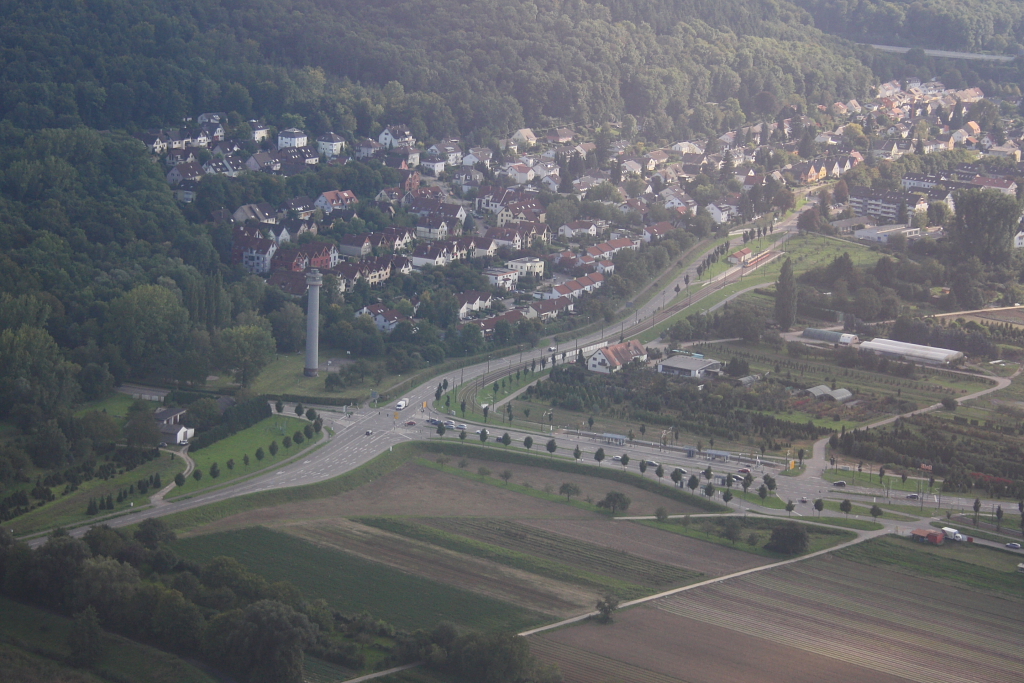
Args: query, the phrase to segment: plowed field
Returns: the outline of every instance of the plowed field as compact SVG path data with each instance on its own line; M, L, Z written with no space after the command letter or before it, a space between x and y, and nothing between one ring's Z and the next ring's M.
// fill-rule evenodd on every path
M692 683L719 681L852 681L877 683L906 680L928 683L1005 683L1024 680L1024 601L979 592L882 568L828 556L744 576L656 601L652 606L619 613L613 625L604 627L588 623L539 638L567 649L543 650L551 661L566 661L566 683L600 683L604 679L572 674L577 648Z

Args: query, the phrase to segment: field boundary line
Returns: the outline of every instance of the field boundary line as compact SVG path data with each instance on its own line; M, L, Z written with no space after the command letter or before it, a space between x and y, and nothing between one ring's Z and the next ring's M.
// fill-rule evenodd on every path
M884 532L866 532L855 539L826 549L795 558L757 567L710 579L649 596L626 602L620 604L618 609L624 609L671 596L687 591L716 584L731 579L807 560L857 544L882 534ZM518 633L523 637L532 635L582 621L598 615L596 610L555 623Z

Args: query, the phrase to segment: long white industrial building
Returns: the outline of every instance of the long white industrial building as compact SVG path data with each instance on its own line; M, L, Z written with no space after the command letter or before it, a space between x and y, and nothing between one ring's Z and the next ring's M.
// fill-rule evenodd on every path
M880 338L860 343L860 348L871 351L877 354L919 363L935 365L947 365L963 358L963 353L958 351L903 342Z

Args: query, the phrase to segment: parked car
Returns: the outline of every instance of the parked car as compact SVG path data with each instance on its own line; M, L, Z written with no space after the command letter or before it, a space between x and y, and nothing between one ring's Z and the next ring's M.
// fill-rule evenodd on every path
M800 500L801 503L806 503L808 502L808 498L806 497L802 497Z
M373 434L373 431L371 430L366 430L365 435L367 435L368 436Z
M845 481L840 480L840 481L833 482L832 486L841 488L846 486L847 485Z
M612 458L613 461L621 461L622 457L623 456L618 455L614 455Z
M1006 544L1006 547L1012 549L1021 549L1021 543L1015 542L1011 542Z
M917 500L919 497L919 495L915 493L911 493L906 495L906 498L910 500Z
M547 349L547 351L552 352L556 351L558 349L554 346L549 346Z
M659 463L655 461L651 460L647 460L646 463L649 467L655 467L655 468L659 466Z
M463 431L467 430L467 425L463 424L459 424L456 428L457 429Z
M738 471L739 474L748 474L751 472L749 468L740 468Z
M167 447L167 443L165 442L160 442L159 445L159 447Z

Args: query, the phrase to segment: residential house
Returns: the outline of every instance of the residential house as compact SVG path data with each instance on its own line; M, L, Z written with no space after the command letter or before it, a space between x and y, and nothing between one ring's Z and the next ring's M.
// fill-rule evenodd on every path
M422 218L418 221L415 229L417 238L429 240L443 240L447 239L450 233L449 223L442 218L437 216L431 216L426 218Z
M187 163L181 163L177 165L169 171L166 177L168 183L172 186L176 186L181 182L185 180L192 180L197 181L205 174L203 169L197 162L189 162Z
M535 173L532 167L522 163L511 164L502 172L507 176L515 183L521 185L531 182L535 177Z
M663 238L677 228L667 221L663 221L653 225L644 227L643 232L643 240L649 243Z
M615 372L632 363L643 363L647 361L647 351L637 340L630 340L619 344L610 345L598 350L588 359L587 366L589 370L607 374Z
M339 156L345 148L345 140L340 136L333 132L329 132L317 138L317 149L319 153L330 159Z
M927 211L927 202L922 195L904 192L890 192L859 186L850 187L850 205L856 214L871 216L892 223L896 221L902 209L906 211L908 216L912 216L915 211Z
M475 147L470 149L468 153L462 158L462 165L472 167L479 163L483 163L484 165L489 167L493 156L493 151L487 147Z
M372 158L385 150L385 147L378 142L370 139L363 139L355 146L356 158L361 159Z
M348 208L358 201L354 193L348 190L335 190L322 193L314 202L314 206L323 210L325 214L329 214L335 211L340 211Z
M305 272L301 271L294 271L289 269L277 268L273 272L267 282L268 286L275 288L291 296L300 297L304 295L308 289Z
M475 258L488 257L492 257L495 255L498 245L492 238L475 238L475 246L473 256Z
M516 131L511 137L511 141L523 144L527 146L532 146L537 143L538 138L530 128L524 128Z
M194 180L183 180L175 187L175 196L177 200L182 203L192 203L196 199L199 183Z
M568 239L572 239L580 235L587 235L596 237L598 233L598 227L596 222L588 220L581 220L568 223L559 227L559 236Z
M412 264L414 268L422 268L427 266L440 267L445 265L450 261L451 253L447 245L442 241L438 242L421 244L416 247L411 256Z
M280 159L276 151L269 151L267 152L258 152L252 155L246 160L245 164L248 169L254 171L259 171L270 172L279 170L281 165Z
M450 166L454 166L461 165L464 154L458 140L446 140L428 147L427 151L431 156L435 156L445 160L446 164Z
M287 200L278 207L278 217L282 219L292 217L292 218L309 219L317 209L313 200L305 196L298 196Z
M524 312L526 319L537 319L544 321L556 318L561 314L573 311L575 303L571 297L563 296L555 299L545 299L532 302L528 305Z
M301 147L307 146L308 138L305 132L295 128L289 128L279 132L278 137L278 149Z
M270 271L273 258L277 250L277 244L272 240L261 237L235 236L232 249L236 262L240 263L250 272L256 274L264 274Z
M751 249L746 247L731 254L727 259L728 263L735 265L746 265L754 255Z
M363 233L359 234L350 234L342 236L339 241L338 250L342 255L362 258L372 253L373 247L368 233Z
M255 204L247 204L240 207L232 214L233 220L237 223L244 223L250 221L258 223L267 223L276 224L278 221L276 210L268 203L263 202Z
M393 124L384 128L380 134L377 141L383 148L414 147L416 142L409 127L405 125Z
M518 271L506 268L491 268L483 270L482 274L488 278L489 284L512 292L517 287L519 274Z
M507 261L505 265L508 268L518 271L521 277L525 275L540 278L544 277L545 263L543 259L535 257L523 257Z
M420 167L426 172L436 177L438 177L445 172L446 159L436 156L430 156L421 160Z
M263 123L255 120L251 120L247 122L252 132L254 141L259 143L270 138L270 127Z

